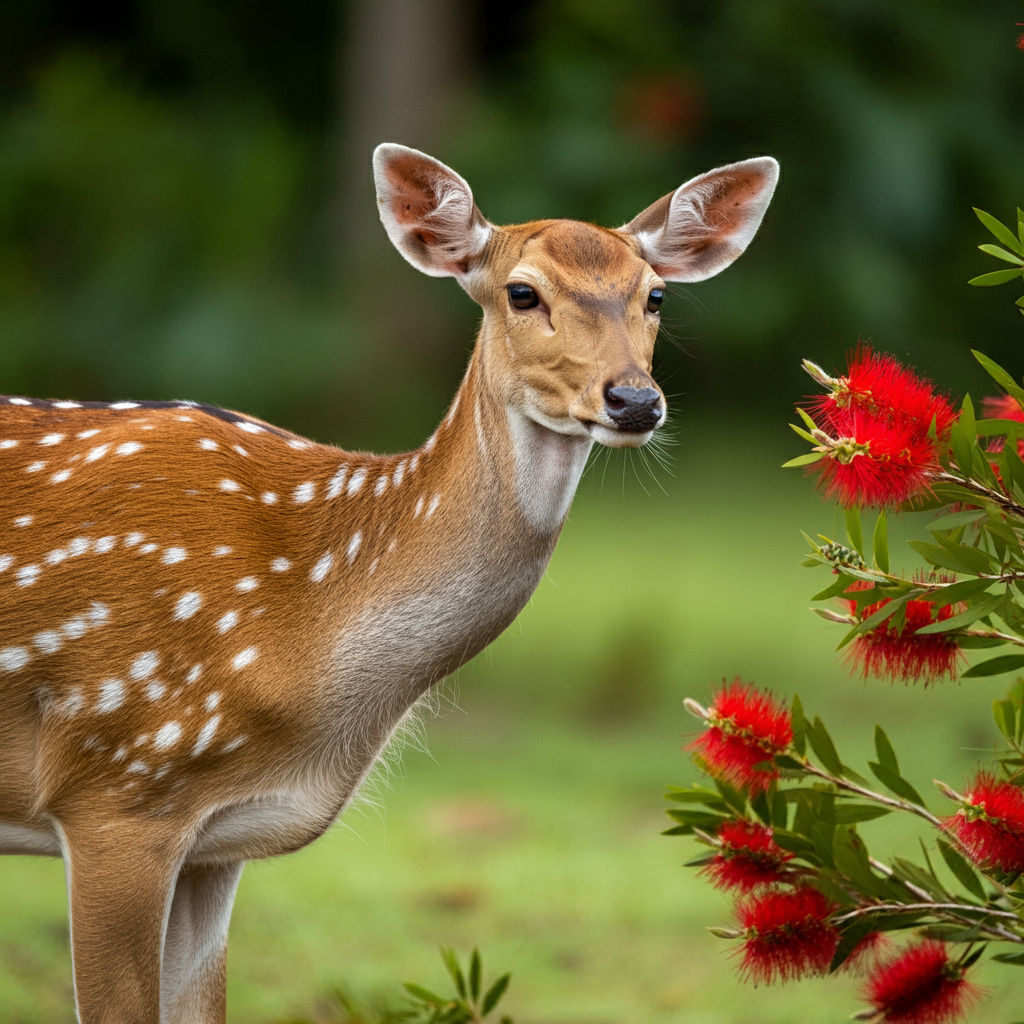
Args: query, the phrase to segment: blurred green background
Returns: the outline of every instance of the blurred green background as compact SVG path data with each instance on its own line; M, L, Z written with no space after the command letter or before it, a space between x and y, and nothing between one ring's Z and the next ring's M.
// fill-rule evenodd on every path
M753 992L735 982L725 946L702 929L728 919L728 903L678 866L691 852L684 841L663 838L662 786L694 777L679 744L692 728L680 700L736 674L802 697L830 723L849 762L867 753L872 723L884 722L919 788L936 774L955 782L994 742L986 708L1007 680L984 680L925 693L847 677L832 651L839 634L805 612L822 579L797 567L806 531L834 532L834 516L797 472L776 469L802 447L785 426L794 401L811 389L798 364L805 355L832 369L861 336L905 359L957 395L988 390L970 346L1021 372L1019 315L1008 290L969 289L966 279L997 267L973 247L990 239L970 210L976 205L1007 221L1023 201L1022 54L1014 45L1024 11L1017 0L536 0L514 3L479 0L110 0L0 2L0 392L91 399L186 397L241 409L326 441L383 451L417 446L433 428L455 389L475 333L476 309L453 282L420 277L389 246L376 218L369 155L385 139L424 148L460 171L493 222L568 215L618 225L687 178L719 164L769 152L782 162L782 180L760 233L737 265L706 285L671 288L655 369L672 405L667 467L623 451L595 456L547 578L517 624L445 689L426 731L430 755L412 746L368 808L298 855L247 868L231 931L230 1019L240 1023L314 1011L332 984L368 996L407 978L441 985L437 944L482 945L487 965L515 972L508 1009L528 1022L750 1024L808 1024L845 1019L857 1006L849 979ZM8 857L0 865L0 1023L71 1020L70 970L60 863ZM1024 988L1009 969L983 968L993 996L974 1019L1000 1020L1024 1003ZM880 849L915 854L914 833L885 823L870 827Z

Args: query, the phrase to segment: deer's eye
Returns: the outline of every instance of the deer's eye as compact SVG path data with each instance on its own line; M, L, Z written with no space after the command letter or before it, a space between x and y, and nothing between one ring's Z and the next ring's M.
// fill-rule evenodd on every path
M510 303L515 309L527 309L535 307L539 304L539 297L533 288L525 284L518 283L509 285L507 289Z
M659 288L654 288L649 294L647 305L647 310L652 313L658 312L664 300L664 294L663 290Z

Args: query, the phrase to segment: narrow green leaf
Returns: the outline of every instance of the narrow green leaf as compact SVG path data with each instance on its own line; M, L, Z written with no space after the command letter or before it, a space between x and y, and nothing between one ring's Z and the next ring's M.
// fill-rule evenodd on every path
M864 549L863 534L860 511L856 508L846 509L845 516L846 530L848 538L852 547L863 557Z
M882 805L870 804L856 804L844 803L836 806L836 818L837 824L851 824L869 821L892 813L893 809Z
M893 869L897 876L913 883L929 892L933 897L941 902L949 900L951 895L933 874L910 861L896 857L893 862Z
M941 547L968 566L973 576L991 572L998 567L994 564L993 556L980 548L958 543L943 535L936 535L935 539Z
M969 279L967 283L970 285L986 287L998 285L1013 280L1022 276L1021 271L1013 270L1001 270L988 273Z
M889 573L889 557L887 539L887 519L884 511L880 511L876 522L873 537L873 552L875 564L883 573Z
M1024 461L1022 461L1017 450L1016 445L1006 444L1004 448L1001 458L1009 471L1013 484L1024 493Z
M469 990L471 998L475 1001L479 999L481 980L481 961L479 950L474 948L471 957L469 973Z
M997 962L1020 966L1024 966L1024 951L1011 953L999 953L992 956L991 959Z
M830 735L820 718L816 716L812 725L809 721L806 726L807 738L823 767L834 776L841 777L843 773L842 764Z
M964 611L945 620L934 622L917 630L914 635L929 635L949 632L966 627L997 610L1005 599L1003 595L987 595L980 598Z
M976 872L967 862L948 842L939 837L937 843L942 856L950 870L960 883L973 895L983 902L987 899L983 885Z
M996 418L984 419L976 421L976 431L978 436L983 437L987 437L1006 434L1008 430L1015 430L1020 428L1020 421Z
M998 364L977 350L972 350L972 354L1000 386L1020 401L1024 401L1024 389L1018 386L1010 374ZM996 272L1001 274L1006 272Z
M964 574L974 575L977 571L959 556L954 556L950 551L939 546L920 541L912 540L908 544L929 562L939 568L943 568ZM988 571L987 567L983 571Z
M784 795L782 792L776 791L773 797L772 806L772 817L771 824L774 829L786 829L788 821L788 804Z
M969 394L965 394L961 404L961 413L959 419L959 423L967 436L973 440L977 434L975 414L973 404Z
M950 440L956 464L965 478L969 478L972 474L973 464L973 437L968 436L959 423L953 423L950 434Z
M818 426L810 415L801 406L796 406L796 411L805 425L808 431L813 431L819 428Z
M994 580L974 579L966 579L932 591L929 596L938 604L952 604L969 599L984 592L994 584Z
M1021 257L1009 252L1001 247L991 244L986 243L978 246L980 250L1007 262L1013 263L1019 265L1024 265L1024 261Z
M413 983L404 983L404 988L417 999L425 1003L438 1007L443 1006L450 1001L445 997L441 996Z
M791 423L789 425L794 432L804 439L815 445L819 443L809 432L798 426Z
M979 509L973 509L940 516L926 525L926 529L932 532L943 530L952 530L987 519L986 511Z
M874 732L874 741L879 763L887 769L899 776L900 771L897 756L886 734L880 725L876 725Z
M834 855L837 868L864 891L872 895L879 895L879 880L871 870L865 845L852 826L838 826L835 832L834 843Z
M465 978L457 956L453 949L449 948L442 948L440 951L444 963L457 988L461 997L465 998L467 994L467 990Z
M795 457L782 464L780 468L794 468L812 464L820 460L825 457L827 453L823 452L812 452L799 456Z
M897 773L876 762L869 762L869 767L876 778L891 791L902 798L922 807L926 806L921 796L914 787Z
M1015 736L1015 729L1016 719L1014 705L1009 701L997 699L993 699L993 717L1000 732L1008 739L1012 741Z
M963 650L974 650L987 649L1004 646L1006 641L997 637L960 635L957 639L958 646Z
M1013 232L992 215L977 208L973 208L976 215L983 225L1000 241L1014 251L1024 255L1024 246L1021 239L1017 238Z
M485 995L481 1006L482 1016L486 1017L493 1009L499 1001L508 987L510 982L511 974L507 973L497 979L489 989Z
M1024 654L1012 654L1000 656L973 666L962 674L962 678L977 678L995 675L1017 670L1024 666Z

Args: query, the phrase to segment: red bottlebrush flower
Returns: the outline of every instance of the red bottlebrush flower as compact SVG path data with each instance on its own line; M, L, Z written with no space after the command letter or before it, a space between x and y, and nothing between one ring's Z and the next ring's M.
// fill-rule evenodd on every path
M774 840L772 830L761 824L742 820L726 821L719 827L716 834L721 843L713 861L702 869L701 874L706 875L715 887L722 889L736 889L747 894L759 885L784 881L783 865L794 856L777 845Z
M717 693L708 711L708 729L689 746L701 767L711 775L754 793L764 791L778 776L778 770L773 766L762 768L757 767L787 749L792 739L791 714L767 692L760 692L737 679Z
M910 498L927 491L930 479L940 468L936 442L916 424L907 422L890 423L866 411L846 410L836 413L832 427L836 434L821 438L825 456L808 467L809 474L818 476L818 482L827 497L833 497L844 507L860 506L894 508Z
M868 933L861 938L843 964L841 970L857 975L861 975L878 967L882 956L889 942L881 932L875 931Z
M985 869L994 868L1009 872L1024 872L1024 791L1019 787L997 778L994 773L983 771L978 773L964 797L964 803L958 812L943 822L943 827L956 838L964 850L976 864Z
M800 977L827 974L839 941L839 931L828 919L837 907L819 891L809 886L802 886L790 891L773 889L737 902L735 913L744 931L743 959L740 969L745 978L755 983L786 982Z
M925 940L902 951L881 966L865 985L863 995L874 1009L880 1024L956 1024L981 994L978 988L966 981L964 969L950 960L944 943L933 940Z
M936 392L932 384L901 364L891 355L874 352L869 345L861 344L848 357L847 374L832 382L830 394L811 399L812 413L827 427L838 428L845 412L854 411L864 412L886 423L913 424L926 435L934 418L938 438L945 438L957 416L947 397Z
M1024 410L1015 398L1009 394L999 396L990 396L982 399L983 414L985 418L994 419L1003 419L1024 422Z
M940 605L924 599L913 599L905 603L905 618L902 627L897 628L891 618L880 623L871 630L856 637L851 645L847 661L852 667L860 666L865 677L871 675L896 681L924 681L925 685L946 678L955 679L963 655L954 637L944 633L917 635L915 631L934 622L947 620L957 612L953 605ZM886 599L866 606L858 614L863 621L890 602ZM847 591L870 588L870 583L859 582L849 587ZM856 601L846 601L852 611L856 611Z

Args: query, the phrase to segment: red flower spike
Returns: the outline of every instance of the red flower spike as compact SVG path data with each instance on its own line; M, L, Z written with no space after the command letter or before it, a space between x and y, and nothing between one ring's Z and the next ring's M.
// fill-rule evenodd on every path
M704 867L700 873L708 877L716 888L737 890L747 894L759 886L784 881L783 865L794 856L780 847L774 842L772 830L761 824L742 820L726 821L719 827L716 834L721 843L713 861Z
M792 740L792 727L790 712L780 705L770 693L758 691L736 679L717 693L708 711L708 729L689 746L701 767L710 774L739 788L744 788L755 794L764 791L780 774L774 766L758 767L789 747Z
M957 609L952 605L938 605L934 602L921 599L913 599L905 603L905 618L902 627L897 630L891 618L855 638L851 645L847 660L851 667L860 667L864 676L871 675L896 681L922 681L927 685L945 678L955 679L963 656L955 638L946 633L916 635L917 630L938 621L943 621L953 616ZM890 602L886 599L866 606L858 614L862 622ZM870 588L871 584L859 582L849 587L848 591ZM847 601L851 611L856 611L856 602ZM950 579L941 578L941 582L954 582Z
M964 969L950 961L945 945L936 940L926 940L905 949L881 966L865 985L863 995L874 1009L879 1024L958 1024L968 1009L980 998L981 990L966 981Z
M1019 787L997 778L994 773L983 771L978 773L964 797L964 804L956 814L944 820L943 828L956 838L963 849L977 865L985 869L997 869L1009 872L1024 872L1024 791Z
M1000 396L991 396L981 399L984 418L995 419L1006 419L1024 423L1024 410L1016 399L1010 395L1002 395Z
M740 969L744 978L756 984L790 980L827 973L839 942L839 931L828 919L837 907L819 891L809 886L801 886L791 891L772 889L740 901L735 908L735 914L744 931L743 959Z
M868 933L861 938L845 961L840 970L857 975L862 975L877 968L889 944L888 940L881 932L876 931Z
M926 435L934 418L938 437L943 439L958 416L946 397L936 392L930 382L903 366L892 355L875 353L869 345L860 344L848 357L847 375L838 379L829 394L812 399L811 410L834 430L845 411L861 411L889 423L913 424Z

